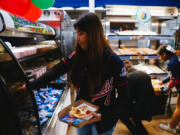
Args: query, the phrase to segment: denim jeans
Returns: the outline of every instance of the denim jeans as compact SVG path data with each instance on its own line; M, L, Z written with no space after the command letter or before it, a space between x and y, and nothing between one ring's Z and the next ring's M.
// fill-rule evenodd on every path
M95 124L89 124L84 126L80 128L78 128L76 129L77 135L98 135ZM114 130L115 126L114 127L109 130L109 131L99 134L100 135L112 135Z

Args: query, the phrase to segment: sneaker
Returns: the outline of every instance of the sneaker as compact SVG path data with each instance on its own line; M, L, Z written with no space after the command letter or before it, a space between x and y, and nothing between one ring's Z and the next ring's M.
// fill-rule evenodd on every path
M175 128L174 129L170 128L170 125L168 124L162 124L161 122L160 127L160 128L174 134L178 133L177 132Z

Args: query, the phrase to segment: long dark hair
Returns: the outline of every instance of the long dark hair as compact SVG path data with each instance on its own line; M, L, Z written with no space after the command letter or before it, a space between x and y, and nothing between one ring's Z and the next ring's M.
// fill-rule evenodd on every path
M111 49L109 44L105 37L102 24L99 18L96 14L92 13L89 13L79 18L74 25L74 28L87 33L88 41L87 49L85 52L87 57L88 69L88 77L87 82L90 96L100 90L100 88L102 85L102 70L104 65L103 64L104 59L103 58L104 52ZM81 71L78 70L79 66L79 63L81 59L80 48L78 44L78 42L75 47L76 52L76 56L74 61L71 76L71 80L75 87L78 87L80 84L81 83L79 77L78 79L79 73Z

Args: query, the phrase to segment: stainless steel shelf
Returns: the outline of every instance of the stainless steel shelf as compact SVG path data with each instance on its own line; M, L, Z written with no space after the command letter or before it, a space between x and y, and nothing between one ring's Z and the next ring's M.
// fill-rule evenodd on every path
M109 40L174 40L174 37L173 37L169 35L108 35L107 38Z
M59 48L57 48L43 52L28 56L21 58L18 59L18 60L20 63L28 61L34 59L48 55L57 53L61 53L60 52ZM3 53L1 54L0 52L0 62L8 62L12 61L12 59L9 54L5 53Z
M123 60L138 60L143 59L141 60L145 59L143 60L148 59L159 59L157 55L119 55L119 57Z
M55 48L57 49L54 49L43 52L32 55L18 59L19 62L23 62L34 59L40 57L51 54L54 54L58 52L58 50L60 54L60 52L59 48Z
M41 33L35 32L22 31L13 29L7 29L3 31L0 33L0 36L5 37L15 37L30 38L35 38L33 37L40 38L53 39L56 35L45 34Z

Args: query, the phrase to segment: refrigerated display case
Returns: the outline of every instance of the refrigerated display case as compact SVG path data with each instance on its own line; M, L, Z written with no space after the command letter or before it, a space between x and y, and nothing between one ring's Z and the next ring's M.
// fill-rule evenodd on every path
M55 36L55 30L51 27L47 25L37 22L31 22L20 17L15 15L13 15L5 11L1 10L0 9L1 18L1 22L4 23L0 26L3 26L3 30L1 30L0 36L21 37L40 37L44 37L48 36L48 38Z
M59 111L65 107L70 104L70 91L68 85L67 79L67 75L61 76L55 80L46 85L47 87L34 90L30 87L29 82L33 79L37 78L51 68L61 60L61 49L59 44L53 40L56 35L56 31L51 27L47 25L38 22L34 23L28 21L20 17L12 15L7 12L0 10L0 27L2 28L0 34L0 76L1 74L0 80L2 89L0 90L3 95L9 98L2 98L3 108L5 120L8 125L8 130L4 134L9 135L13 132L14 135L56 135L60 133L65 135L67 130L67 124L59 122L57 115ZM4 125L4 129L6 127L7 125ZM8 131L12 129L12 132Z

